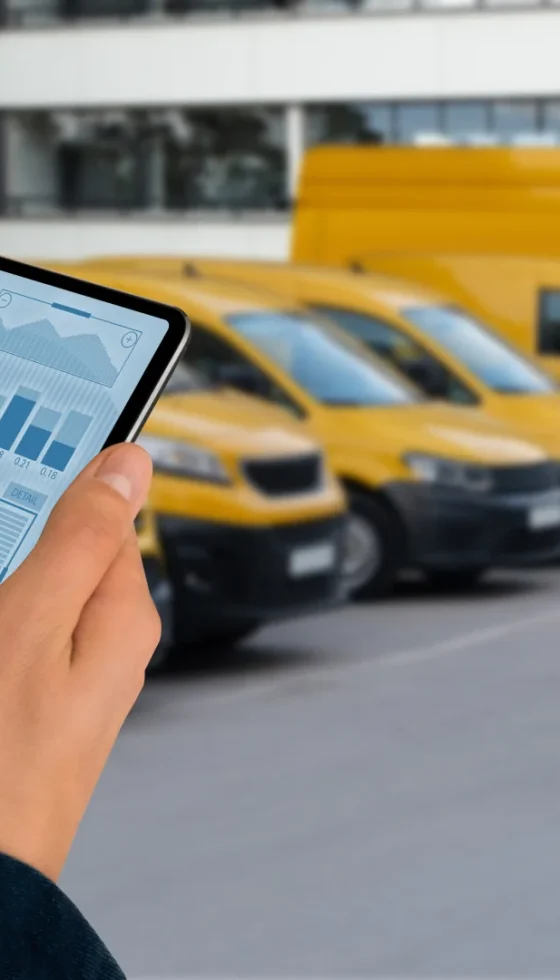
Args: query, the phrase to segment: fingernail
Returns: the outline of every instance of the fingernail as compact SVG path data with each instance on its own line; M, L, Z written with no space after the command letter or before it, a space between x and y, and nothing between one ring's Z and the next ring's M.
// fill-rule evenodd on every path
M151 463L148 455L137 446L127 445L118 448L109 453L102 463L96 474L97 478L108 484L124 498L130 502L144 499L148 492L151 473Z

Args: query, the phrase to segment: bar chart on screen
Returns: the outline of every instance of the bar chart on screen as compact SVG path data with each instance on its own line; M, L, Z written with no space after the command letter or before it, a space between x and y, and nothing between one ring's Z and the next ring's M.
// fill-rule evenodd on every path
M38 391L20 386L8 402L5 396L0 396L0 411L6 405L0 417L0 450L11 450L29 460L42 462L46 466L63 472L93 421L92 417L74 410L68 411L61 424L62 412L45 406L37 407L42 396Z

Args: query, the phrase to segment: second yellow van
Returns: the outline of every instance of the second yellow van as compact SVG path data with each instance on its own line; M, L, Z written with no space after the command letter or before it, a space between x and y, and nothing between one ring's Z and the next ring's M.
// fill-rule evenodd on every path
M544 369L560 380L560 259L520 255L514 256L411 253L376 254L357 257L351 264L354 270L397 277L445 296L449 303L457 304L488 323L508 340L540 363Z
M319 267L300 266L283 263L262 263L192 258L183 274L217 276L239 282L272 288L294 302L299 302L326 316L421 388L428 397L480 408L509 426L520 435L539 444L554 458L560 460L560 392L555 381L540 369L537 363L515 349L471 314L449 303L447 297L401 280Z
M139 274L135 291L164 299L166 289L190 316L194 327L185 360L216 384L238 387L284 408L305 423L308 432L325 446L331 466L345 486L351 511L345 563L346 578L355 595L363 597L388 591L403 568L413 567L445 585L474 583L490 566L528 562L557 554L560 541L560 501L556 465L540 448L514 435L510 429L475 409L429 403L416 389L323 318L273 294L203 277L171 281L162 276L159 285ZM86 274L100 282L120 286L119 272L91 266Z

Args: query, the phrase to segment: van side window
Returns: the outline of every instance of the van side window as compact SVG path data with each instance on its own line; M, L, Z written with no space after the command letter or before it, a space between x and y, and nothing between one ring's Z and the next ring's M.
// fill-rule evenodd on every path
M560 290L550 289L541 289L539 293L539 319L537 333L537 352L544 355L554 355L560 353Z
M478 402L477 396L439 360L415 340L394 326L372 315L321 304L313 304L312 308L317 312L326 316L356 339L361 341L374 353L385 360L394 368L405 375L429 397L443 399L459 404L473 405Z
M300 418L305 414L301 407L282 389L252 361L247 358L231 344L200 323L192 323L189 342L184 357L186 364L196 369L211 382L226 385L269 401L289 411Z

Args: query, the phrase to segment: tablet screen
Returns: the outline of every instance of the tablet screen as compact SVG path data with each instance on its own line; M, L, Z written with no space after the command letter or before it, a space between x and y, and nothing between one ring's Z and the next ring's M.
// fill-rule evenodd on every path
M100 451L169 328L166 320L0 270L0 582L14 569L32 549L56 500L81 469Z

